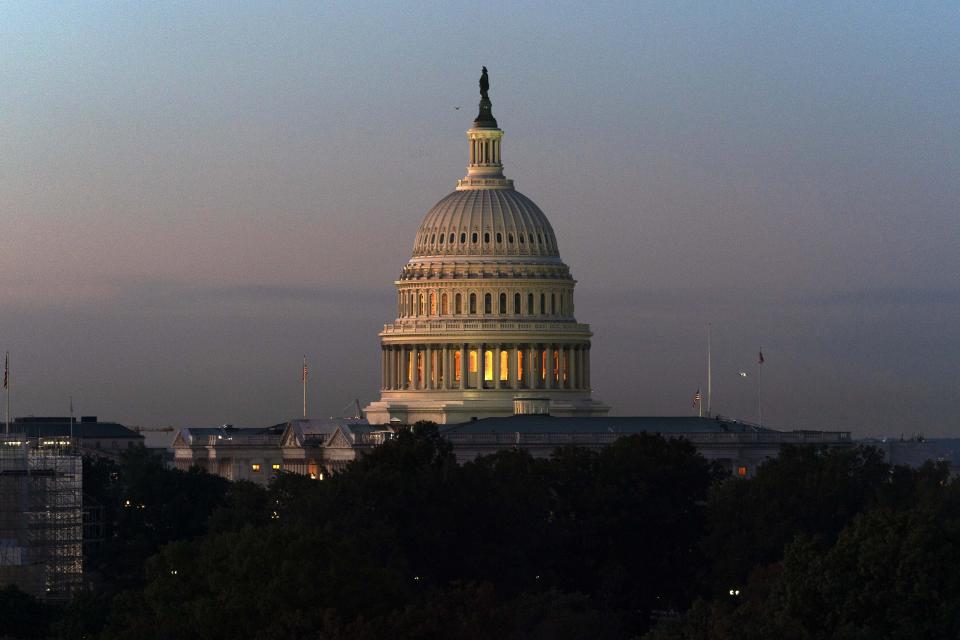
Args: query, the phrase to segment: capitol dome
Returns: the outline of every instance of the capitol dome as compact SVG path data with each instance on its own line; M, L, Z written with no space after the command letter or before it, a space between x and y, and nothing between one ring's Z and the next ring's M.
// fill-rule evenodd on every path
M559 256L555 234L545 215L534 202L511 187L457 190L440 200L426 215L417 233L413 251L413 257L452 255L457 256Z
M397 318L381 331L381 399L364 409L370 423L433 421L441 424L513 414L515 399L534 398L548 404L553 415L605 415L609 408L590 397L590 328L574 319L574 280L559 255L556 236L545 214L532 200L514 189L513 181L504 176L501 155L502 130L498 128L487 93L486 68L481 78L480 112L467 133L469 158L466 176L457 181L456 189L429 210L416 233L412 255L397 280Z

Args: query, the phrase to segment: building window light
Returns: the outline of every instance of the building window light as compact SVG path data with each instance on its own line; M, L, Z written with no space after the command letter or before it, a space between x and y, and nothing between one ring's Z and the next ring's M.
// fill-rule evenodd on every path
M272 466L272 470L276 471L280 471L281 469L281 464L277 463L273 463Z
M737 467L737 475L740 477L746 477L747 475L747 467L743 465Z
M251 468L252 472L257 473L261 472L261 465L258 463L252 463Z

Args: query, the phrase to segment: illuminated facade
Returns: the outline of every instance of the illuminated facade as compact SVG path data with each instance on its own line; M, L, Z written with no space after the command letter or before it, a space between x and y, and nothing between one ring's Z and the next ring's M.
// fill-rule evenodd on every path
M501 155L502 130L497 127L482 81L480 113L467 133L469 154L468 174L457 182L456 189L429 210L416 235L412 255L397 281L397 319L381 331L381 398L364 409L371 424L428 420L443 424L513 414L513 398L529 395L550 399L550 413L559 416L593 416L606 414L609 408L591 398L590 327L574 320L574 279L561 259L553 229L543 212L504 176Z

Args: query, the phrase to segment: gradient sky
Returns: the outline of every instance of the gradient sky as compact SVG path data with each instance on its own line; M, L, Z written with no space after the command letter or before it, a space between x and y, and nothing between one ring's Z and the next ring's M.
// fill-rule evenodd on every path
M492 109L504 131L505 173L547 213L575 278L578 320L592 324L594 393L621 415L687 415L694 390L705 385L705 326L713 323L715 411L756 420L756 352L764 347L763 420L771 426L846 429L857 435L960 435L960 4L944 3L520 3L363 3L188 2L152 3L2 3L0 12L0 350L11 350L14 414L66 414L71 393L79 412L134 425L271 425L300 413L300 356L311 360L310 402L316 415L341 414L353 398L375 399L379 380L378 330L395 314L393 287L423 214L466 172L466 131L475 113L480 65L490 68Z

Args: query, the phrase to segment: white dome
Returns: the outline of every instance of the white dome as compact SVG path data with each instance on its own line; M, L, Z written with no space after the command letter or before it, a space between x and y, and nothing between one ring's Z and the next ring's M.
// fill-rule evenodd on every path
M558 256L556 237L547 217L534 202L521 193L511 188L455 190L438 202L426 215L417 233L412 257L451 255L462 256Z

